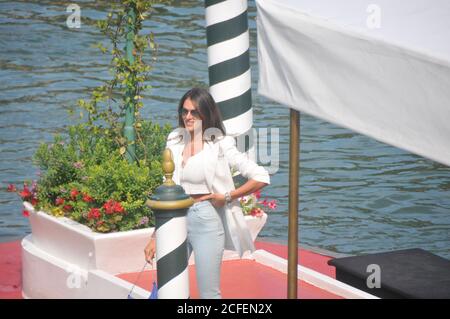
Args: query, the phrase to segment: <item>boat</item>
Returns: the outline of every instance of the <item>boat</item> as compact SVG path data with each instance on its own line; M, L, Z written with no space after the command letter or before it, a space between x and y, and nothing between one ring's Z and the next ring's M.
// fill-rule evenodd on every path
M156 271L149 266L146 270L134 272L110 273L96 269L91 271L87 276L90 286L94 286L93 291L89 292L84 291L76 297L72 294L78 290L65 285L70 273L65 271L69 269L69 264L63 265L63 261L53 257L52 261L66 267L59 270L55 266L47 275L45 289L37 291L39 287L23 287L22 282L23 263L22 256L22 240L0 244L0 299L46 298L59 299L71 298L120 299L127 299L131 290L134 299L148 299L151 293L152 283L156 276ZM287 244L258 240L254 243L257 249L253 254L242 259L232 255L225 258L222 268L221 288L224 299L285 299L287 290ZM298 265L298 299L343 299L354 298L361 299L366 298L371 299L375 297L336 280L334 268L326 263L333 257L320 250L316 252L309 248L300 248L298 252L302 263ZM190 299L199 299L195 275L195 266L191 260L189 267L190 293ZM42 269L43 263L39 265L36 261L31 265ZM35 295L27 296L32 290ZM143 261L143 252L141 256Z
M450 100L450 47L446 32L449 28L450 5L444 0L437 0L433 5L433 10L418 10L426 4L425 0L396 2L380 0L375 8L367 1L350 0L337 3L330 0L257 0L258 18L259 93L291 108L290 214L289 243L278 243L255 240L256 251L241 258L228 251L224 259L221 285L224 299L275 299L280 298L347 299L351 298L374 299L379 297L337 279L335 267L331 266L333 260L349 258L307 248L298 248L298 216L299 116L301 111L444 164L450 166L450 130L448 124L450 110L447 106ZM137 251L124 262L123 255L136 247L142 247L150 231L138 233L136 238L126 241L118 251L113 263L100 260L103 254L91 249L105 247L103 240L68 222L49 220L43 212L33 212L30 217L39 219L33 233L20 241L0 244L0 298L126 298L133 289L133 298L148 299L156 269L141 269L142 251ZM197 298L194 262L189 262L190 298ZM437 272L437 277L445 288L450 288L445 273ZM386 13L383 24L386 28L377 28L379 9ZM63 243L49 238L52 232L67 241ZM108 239L112 241L127 234L111 234ZM361 19L369 7L369 20ZM74 245L72 250L63 249L67 243ZM427 40L427 35L432 33L434 37ZM365 25L360 22L373 21Z

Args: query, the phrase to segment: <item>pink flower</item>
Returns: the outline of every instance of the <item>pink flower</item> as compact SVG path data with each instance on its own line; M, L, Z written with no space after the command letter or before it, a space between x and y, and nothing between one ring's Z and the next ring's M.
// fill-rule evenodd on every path
M277 206L277 205L275 200L272 200L272 201L268 203L268 207L271 209L275 209Z
M250 212L251 215L255 217L262 217L264 212L262 209L258 208L253 208Z
M32 186L32 192L34 195L37 191L37 186L38 188L37 181L33 181Z
M73 167L77 169L80 169L84 167L82 166L84 166L82 162L78 161L78 162L73 163Z
M142 218L139 223L140 226L147 225L149 221L149 218L146 216L142 217Z
M65 200L62 198L58 197L57 199L56 197L55 203L56 205L60 205L64 204Z
M268 199L261 200L261 190L254 191L250 196L244 196L240 198L240 204L242 209L246 215L250 215L256 217L262 217L265 213L266 210L270 209L274 209L277 207L276 200L267 201Z
M9 192L16 192L17 190L15 185L11 184L9 184L7 190Z

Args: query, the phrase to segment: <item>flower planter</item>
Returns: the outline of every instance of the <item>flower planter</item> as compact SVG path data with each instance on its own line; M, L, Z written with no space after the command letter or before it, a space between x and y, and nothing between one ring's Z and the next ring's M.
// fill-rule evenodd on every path
M263 213L262 217L246 216L244 217L251 234L253 242L254 241L255 241L259 233L262 229L264 226L266 222L268 217L266 213Z
M266 213L264 213L259 217L249 216L251 215L244 216L246 222L250 232L252 240L255 241L259 233L264 226L266 222L268 217ZM233 260L241 258L237 252L228 250L225 250L223 257L223 260ZM249 251L245 251L242 258L253 259L253 254ZM194 259L192 255L189 263L192 264Z
M99 269L112 274L126 272L137 271L141 269L144 263L143 250L154 229L150 228L121 232L103 234L92 231L89 227L82 225L68 218L62 217L57 218L41 211L35 211L30 204L25 202L24 205L30 213L29 218L31 226L33 243L42 250L51 255L86 270Z
M155 228L149 228L129 231L110 233L98 233L93 231L88 227L65 217L55 217L44 212L35 210L30 203L24 201L24 206L30 213L29 219L31 224L33 244L50 255L75 265L81 269L90 270L97 269L112 274L124 273L140 271L144 264L144 255L143 250ZM244 216L254 241L267 220L267 215L263 213L263 217Z

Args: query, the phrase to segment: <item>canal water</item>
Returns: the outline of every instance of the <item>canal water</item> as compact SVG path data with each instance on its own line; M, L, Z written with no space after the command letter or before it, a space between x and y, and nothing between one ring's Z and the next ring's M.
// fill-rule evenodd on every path
M344 254L359 254L418 247L450 259L450 169L440 164L389 146L351 131L303 114L301 120L300 211L300 243ZM104 38L94 26L95 20L104 18L107 11L107 0L101 5L88 1L72 1L81 7L81 28L69 29L66 24L68 1L37 0L33 1L0 1L0 186L0 242L21 238L30 232L28 220L22 216L21 203L16 195L5 191L7 184L37 178L37 168L32 165L32 157L40 142L50 141L54 133L61 132L76 119L67 114L79 98L87 98L91 89L109 77L108 70L109 57L91 46ZM176 124L176 104L183 93L192 86L207 86L207 64L203 1L198 0L172 1L171 5L157 7L151 21L145 24L145 32L154 32L159 48L157 60L149 82L153 88L145 94L143 116L162 123ZM254 117L254 128L280 128L280 163L278 172L272 175L272 184L263 190L263 198L278 199L278 207L269 214L269 220L260 235L263 240L286 241L287 236L289 109L257 95L256 12L254 1L249 1Z

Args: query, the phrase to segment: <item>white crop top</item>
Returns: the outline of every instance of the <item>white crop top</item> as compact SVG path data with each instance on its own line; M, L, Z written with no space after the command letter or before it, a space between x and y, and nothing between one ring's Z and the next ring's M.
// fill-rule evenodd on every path
M190 195L197 194L205 194L210 193L206 183L206 179L203 168L204 164L204 154L203 150L187 159L184 168L181 164L180 171L180 184L184 189L186 193Z

